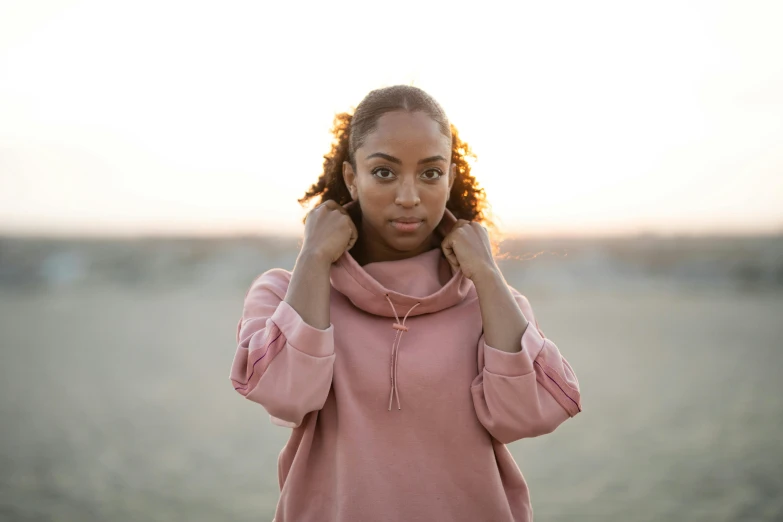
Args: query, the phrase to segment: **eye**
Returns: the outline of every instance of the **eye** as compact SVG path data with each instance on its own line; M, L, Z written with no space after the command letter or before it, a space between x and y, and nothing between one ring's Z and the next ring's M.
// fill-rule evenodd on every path
M438 179L443 175L441 171L437 169L429 169L423 173L424 177L428 180L433 180L433 181ZM425 176L428 174L435 174L433 177L429 177Z
M383 167L378 167L372 171L372 174L380 179L387 180L392 179L393 175L393 174L390 169ZM388 174L388 176L380 174L383 173Z

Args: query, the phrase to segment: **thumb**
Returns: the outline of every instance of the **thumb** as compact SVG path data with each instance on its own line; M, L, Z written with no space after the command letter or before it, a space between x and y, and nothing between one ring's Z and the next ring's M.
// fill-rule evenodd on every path
M348 251L352 249L358 239L358 231L356 227L352 221L350 224L350 235L348 243L345 250Z

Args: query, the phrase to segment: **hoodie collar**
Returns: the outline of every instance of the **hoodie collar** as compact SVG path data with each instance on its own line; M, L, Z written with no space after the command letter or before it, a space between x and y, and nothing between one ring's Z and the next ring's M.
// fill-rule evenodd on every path
M366 271L347 250L332 266L330 276L332 286L346 297L357 307L368 313L384 317L396 317L389 304L389 299L398 310L407 311L417 304L416 308L410 311L410 317L439 311L456 305L465 299L473 283L459 270L454 270L446 260L439 247L410 258L397 261L387 261L368 263ZM444 214L434 233L442 240L449 233L457 220L449 209L445 209ZM441 288L438 278L439 263L447 263L451 278ZM356 202L351 202L345 205L346 210L351 208ZM405 279L393 284L393 279Z
M410 329L405 323L408 317L436 312L453 306L463 301L472 286L471 280L465 277L461 270L454 270L446 260L439 247L407 259L369 263L362 268L347 250L331 267L330 276L332 286L350 300L356 307L376 316L392 318L391 326L395 331L391 349L390 392L388 410L392 408L393 399L396 398L398 409L401 409L397 376L397 363L402 335ZM442 239L450 232L457 220L450 210L445 209L443 217L434 231ZM441 287L439 275L443 261L448 265L451 278ZM350 201L344 208L351 209L355 203Z

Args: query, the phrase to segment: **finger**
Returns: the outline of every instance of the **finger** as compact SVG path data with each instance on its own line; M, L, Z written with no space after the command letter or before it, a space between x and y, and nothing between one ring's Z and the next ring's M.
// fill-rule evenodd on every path
M349 216L347 209L343 208L343 206L338 203L334 200L328 200L324 202L324 204L329 210L337 210L341 213L347 216Z
M448 237L441 243L441 248L447 260L452 267L456 270L460 268L460 265L457 257L453 249L453 241Z
M453 235L455 236L459 234L463 234L465 232L464 228L470 228L470 222L465 220L460 220L460 222L456 223L449 235Z
M348 245L345 250L350 250L355 244L358 239L358 231L353 221L349 219L350 231L351 229Z
M340 203L335 202L334 209L338 210L343 214L350 217L350 215L348 211L344 206L339 204Z

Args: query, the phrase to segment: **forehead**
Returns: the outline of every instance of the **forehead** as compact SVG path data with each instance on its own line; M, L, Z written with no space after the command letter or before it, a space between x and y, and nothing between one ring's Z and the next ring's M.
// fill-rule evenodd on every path
M360 150L369 154L376 152L383 152L401 158L405 155L415 156L416 161L422 157L427 157L440 154L448 158L451 147L450 139L441 132L440 127L430 116L423 112L396 111L383 114L378 120L375 129L367 135Z

